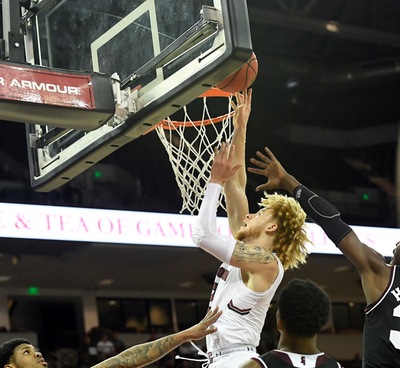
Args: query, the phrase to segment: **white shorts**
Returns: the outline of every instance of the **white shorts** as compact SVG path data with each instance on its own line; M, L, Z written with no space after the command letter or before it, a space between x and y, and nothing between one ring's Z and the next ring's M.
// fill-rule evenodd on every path
M253 357L258 356L260 355L256 352L248 351L238 351L240 352L235 352L230 354L221 356L213 359L212 363L209 364L208 368L235 368L239 366Z

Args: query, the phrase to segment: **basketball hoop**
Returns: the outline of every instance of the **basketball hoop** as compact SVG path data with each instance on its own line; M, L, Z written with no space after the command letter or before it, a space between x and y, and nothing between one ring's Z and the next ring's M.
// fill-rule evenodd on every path
M183 116L181 120L174 120L170 117L162 121L155 129L168 155L183 201L180 214L186 210L191 214L198 212L211 171L211 165L214 155L214 147L220 148L221 143L230 141L233 133L232 118L234 112L231 106L232 94L213 88L196 99L201 103L199 119L192 119L193 112L189 112L190 105L182 107ZM224 107L225 113L212 117L213 113L210 110L210 98L218 102L219 108ZM218 204L226 211L222 193ZM222 97L223 102L219 101Z

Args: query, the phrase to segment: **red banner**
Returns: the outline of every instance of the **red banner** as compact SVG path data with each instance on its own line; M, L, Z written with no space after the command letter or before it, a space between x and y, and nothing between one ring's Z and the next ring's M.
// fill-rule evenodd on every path
M0 64L0 99L4 99L42 104L71 107L86 109L94 109L95 105L92 84L92 79L90 75L69 74L42 69L37 69L9 64Z

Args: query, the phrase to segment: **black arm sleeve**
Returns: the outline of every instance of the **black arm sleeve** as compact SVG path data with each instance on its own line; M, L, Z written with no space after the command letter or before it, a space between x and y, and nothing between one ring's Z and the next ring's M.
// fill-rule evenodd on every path
M340 213L335 206L325 199L320 197L316 194L303 186L301 185L296 187L293 193L294 196L308 216L320 226L331 240L337 246L340 242L351 230L349 226L341 220Z

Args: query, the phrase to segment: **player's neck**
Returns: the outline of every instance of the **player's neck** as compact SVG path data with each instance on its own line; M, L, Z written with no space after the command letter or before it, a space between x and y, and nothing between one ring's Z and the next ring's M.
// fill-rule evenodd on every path
M270 250L272 249L273 245L274 236L269 235L264 233L260 234L249 234L242 239L243 243L256 246L260 246L261 247Z
M304 338L288 336L288 335L285 336L281 335L278 346L279 350L290 352L309 355L320 353L320 351L317 346L317 336L310 337Z

